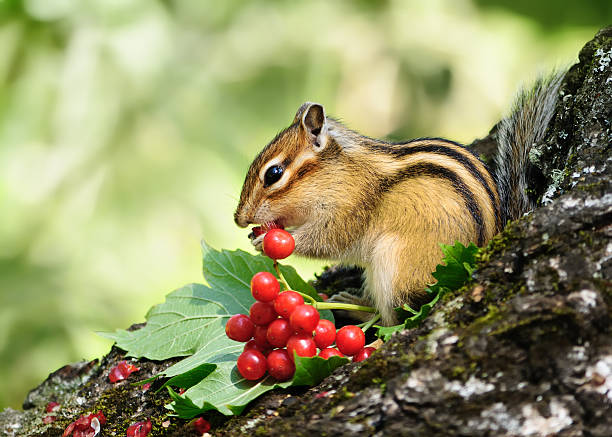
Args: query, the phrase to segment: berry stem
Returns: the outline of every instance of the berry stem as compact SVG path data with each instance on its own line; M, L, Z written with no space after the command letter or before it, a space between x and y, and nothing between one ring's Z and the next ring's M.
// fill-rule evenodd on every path
M379 320L381 316L380 313L377 313L368 321L360 325L358 325L362 330L364 333L371 327Z
M310 301L311 304L316 307L315 303L316 304L317 303L316 299L315 299L311 296L305 293L304 293L297 291L297 293L301 295L304 298Z
M318 310L327 309L337 309L353 311L359 311L375 313L378 311L375 308L371 307L352 304L332 302L318 302L318 301L312 305Z
M290 288L288 284L280 270L279 265L277 259L273 261L274 268L279 278L279 281L284 288L285 290L289 290Z

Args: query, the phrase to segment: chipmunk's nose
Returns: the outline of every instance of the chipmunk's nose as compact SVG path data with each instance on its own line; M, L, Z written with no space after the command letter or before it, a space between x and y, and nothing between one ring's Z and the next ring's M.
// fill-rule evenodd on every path
M246 227L250 224L252 224L252 221L247 218L246 215L237 210L234 215L234 220L237 225L242 228Z

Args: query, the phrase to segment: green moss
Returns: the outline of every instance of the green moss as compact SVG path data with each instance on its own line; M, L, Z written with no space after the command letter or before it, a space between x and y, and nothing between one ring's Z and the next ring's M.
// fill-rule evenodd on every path
M596 193L603 190L603 189L608 188L607 187L609 183L607 180L601 180L588 184L577 184L575 188L577 190L590 193Z
M341 395L343 399L350 399L354 397L355 395L355 393L348 390L348 389L345 385L342 389L342 391Z
M465 373L466 370L465 367L461 366L454 366L451 373L454 379L461 375Z

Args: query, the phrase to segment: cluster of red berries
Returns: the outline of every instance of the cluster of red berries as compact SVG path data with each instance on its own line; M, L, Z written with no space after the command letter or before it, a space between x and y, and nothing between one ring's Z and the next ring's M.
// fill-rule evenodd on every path
M281 292L279 283L275 276L268 272L258 272L251 279L251 293L256 300L250 308L249 315L239 314L232 316L227 323L225 328L227 336L233 340L247 343L237 361L238 372L247 380L258 380L268 372L274 378L279 381L291 380L295 372L294 353L303 357L311 357L317 354L321 357L327 359L332 356L352 356L354 361L361 361L367 358L375 348L365 347L365 336L361 328L351 325L345 326L336 332L334 324L328 320L321 319L317 308L305 303L301 294L290 290ZM263 242L264 253L273 259L283 259L290 255L294 248L294 241L292 235L282 229L272 229L266 233ZM335 341L337 348L331 347Z

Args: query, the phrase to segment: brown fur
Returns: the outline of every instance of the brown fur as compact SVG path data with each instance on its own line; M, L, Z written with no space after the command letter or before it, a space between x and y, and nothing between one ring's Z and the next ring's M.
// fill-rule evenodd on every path
M325 118L322 105L304 104L299 109L291 126L282 132L256 157L247 174L235 216L236 223L241 226L275 221L290 228L296 242L296 253L304 256L332 259L365 267L365 291L381 313L384 323L392 323L394 319L393 307L404 302L418 301L426 284L435 282L431 274L443 256L438 243L452 244L456 241L485 244L501 227L499 196L495 182L485 165L466 149L457 144L441 139L421 139L402 144L391 144L357 134L333 119ZM268 187L264 187L262 176L270 165L287 163L282 179Z

